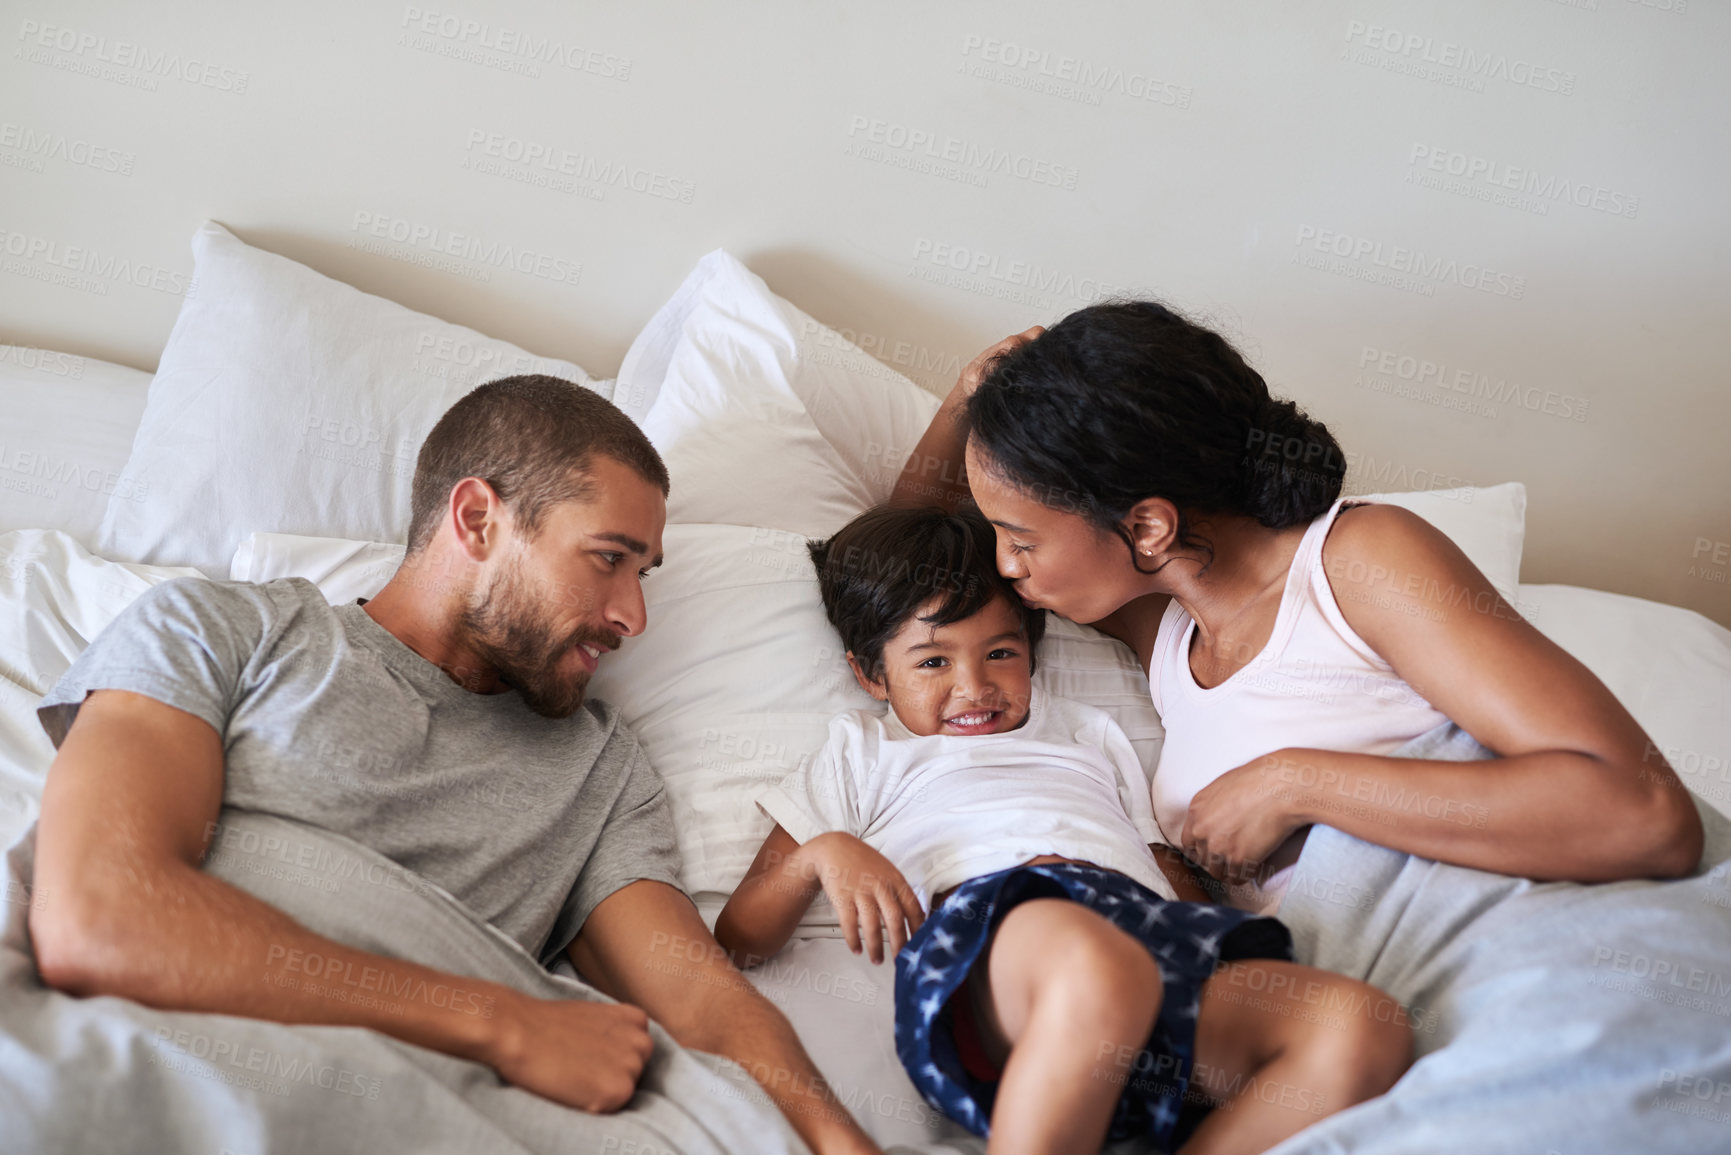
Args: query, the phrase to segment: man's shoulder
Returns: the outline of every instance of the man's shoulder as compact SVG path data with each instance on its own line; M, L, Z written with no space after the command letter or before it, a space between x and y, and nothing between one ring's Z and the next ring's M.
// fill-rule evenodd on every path
M140 595L135 603L146 608L174 608L204 616L225 617L248 614L276 616L289 609L300 607L333 610L312 582L300 577L279 578L265 583L183 576L156 584Z
M579 719L580 724L596 723L605 726L626 725L618 707L607 700L590 695L585 695L581 707L573 717Z
M313 583L302 578L284 578L258 583L187 576L160 583L141 594L114 623L108 645L120 645L125 637L137 644L145 638L164 640L171 635L194 641L242 661L266 649L274 649L286 640L291 647L314 644L312 635L331 635L341 630L336 608L328 604Z
M145 590L95 636L38 704L37 715L53 742L62 741L87 693L100 689L118 689L143 694L202 718L221 732L252 664L268 657L297 603L304 604L304 592L279 582L263 586L191 576L164 581Z
M606 700L586 695L579 709L570 716L569 724L583 731L590 731L606 737L618 736L622 740L627 738L636 742L638 737L626 721L620 708Z
M616 763L625 768L640 758L647 758L644 743L628 723L620 707L603 699L586 696L580 707L568 718L563 720L564 734L572 751L592 750L596 762Z

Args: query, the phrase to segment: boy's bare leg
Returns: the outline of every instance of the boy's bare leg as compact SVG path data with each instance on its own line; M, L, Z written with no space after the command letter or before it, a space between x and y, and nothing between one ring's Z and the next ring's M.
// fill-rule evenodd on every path
M1133 1054L1149 1037L1160 1006L1162 986L1158 965L1136 939L1090 908L1065 899L1045 898L1023 901L1004 916L989 946L980 1020L982 1043L989 1056L1005 1066L991 1120L988 1155L1096 1155L1102 1145L1113 1109L1124 1088L1125 1073L1117 1058L1127 1046Z
M1412 1062L1412 1034L1399 1003L1373 986L1330 972L1273 959L1224 963L1204 985L1189 1094L1203 1094L1220 1103L1181 1149L1180 1155L1247 1155L1262 1152L1327 1115L1387 1091Z

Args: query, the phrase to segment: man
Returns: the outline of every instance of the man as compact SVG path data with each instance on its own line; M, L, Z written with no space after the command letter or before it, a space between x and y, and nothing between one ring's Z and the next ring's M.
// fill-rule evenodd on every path
M37 834L36 886L56 899L31 910L30 929L43 981L72 995L117 995L156 1007L305 1023L361 1026L493 1067L506 1081L586 1112L615 1112L630 1100L652 1047L646 1019L654 1017L685 1047L727 1055L754 1074L815 1152L877 1152L818 1077L786 1019L727 962L677 881L677 848L663 785L613 707L584 698L597 663L647 624L640 578L660 562L669 475L635 424L598 395L552 378L526 375L485 384L454 404L430 433L417 458L407 556L391 582L372 600L331 608L310 583L295 578L259 585L181 579L150 589L97 638L41 703L38 715L59 749L47 780ZM315 934L273 907L199 869L223 804L300 819L356 839L443 887L547 964L565 951L581 976L620 1003L536 1000L505 987L463 980L496 1007L490 1018L454 1006L349 1004L265 981L268 951L315 951L340 966L378 968L390 989L454 976L346 947ZM655 966L654 943L707 943L709 961Z

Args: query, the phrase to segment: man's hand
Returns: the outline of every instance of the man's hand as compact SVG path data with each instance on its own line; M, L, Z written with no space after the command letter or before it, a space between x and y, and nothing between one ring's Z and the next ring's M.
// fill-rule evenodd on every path
M1198 791L1191 801L1180 842L1185 855L1215 878L1231 883L1253 880L1258 868L1304 822L1289 804L1296 800L1292 771L1298 766L1294 750L1281 749L1228 771Z
M889 930L891 948L888 956L894 958L923 921L924 914L919 901L899 870L883 855L858 838L845 832L829 832L807 840L796 854L806 862L806 876L819 882L838 915L849 948L859 955L863 943L874 965L884 960L883 929Z
M544 1000L521 996L505 1000L500 1007L499 1031L487 1060L507 1082L567 1106L593 1113L610 1113L625 1107L635 1094L637 1083L653 1050L648 1014L637 1006L573 1000Z

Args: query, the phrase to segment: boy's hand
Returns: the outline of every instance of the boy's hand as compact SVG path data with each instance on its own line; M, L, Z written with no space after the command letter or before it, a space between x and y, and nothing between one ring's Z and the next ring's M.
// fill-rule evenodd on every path
M924 913L911 887L893 864L859 838L843 832L830 832L815 837L802 844L799 851L805 862L805 877L819 882L839 917L849 947L855 954L861 953L862 940L874 964L883 962L883 929L888 927L892 959L923 922Z

